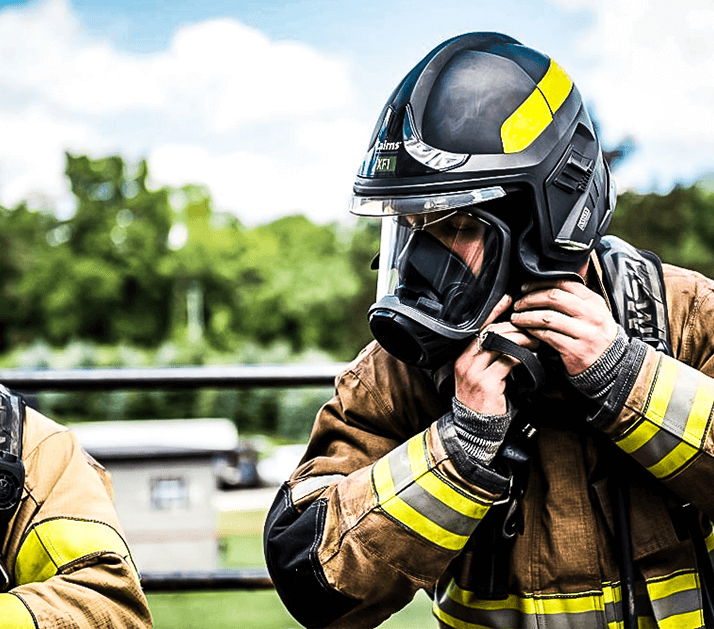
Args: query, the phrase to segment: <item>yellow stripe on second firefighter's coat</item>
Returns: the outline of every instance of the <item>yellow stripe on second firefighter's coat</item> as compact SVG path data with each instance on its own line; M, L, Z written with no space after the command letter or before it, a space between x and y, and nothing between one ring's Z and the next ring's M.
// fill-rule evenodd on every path
M121 536L109 525L99 522L61 518L57 518L44 521L32 527L23 542L16 558L15 575L17 586L35 582L42 582L54 576L61 569L74 561L90 555L108 552L119 555L125 559L138 580L128 548Z
M15 595L8 593L2 593L0 596L0 626L5 627L10 627L13 629L36 629L36 624L31 613L22 601Z

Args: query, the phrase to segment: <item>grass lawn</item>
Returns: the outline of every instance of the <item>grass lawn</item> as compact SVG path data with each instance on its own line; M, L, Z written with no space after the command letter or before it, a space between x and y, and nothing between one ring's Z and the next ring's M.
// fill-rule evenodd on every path
M262 591L210 592L158 594L152 594L148 597L156 629L300 629L299 625L287 612L273 590ZM222 562L224 568L243 568L264 566L262 547L262 528L266 511L235 511L221 514L219 522ZM428 629L437 626L430 613L431 602L425 594L420 593L413 603L380 626L386 629Z

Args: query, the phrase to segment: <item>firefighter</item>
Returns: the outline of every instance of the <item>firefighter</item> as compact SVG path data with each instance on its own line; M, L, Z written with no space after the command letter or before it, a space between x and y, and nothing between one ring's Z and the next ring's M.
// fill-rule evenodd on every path
M112 491L108 473L83 450L72 433L24 404L22 398L0 386L0 525L4 526L0 576L0 629L42 629L46 628L87 629L100 627L143 629L152 627L151 617L138 575L112 503Z
M429 53L396 88L379 118L354 187L351 211L382 219L377 299L368 314L375 339L336 380L336 394L319 412L304 459L277 496L265 525L266 560L281 598L296 619L306 627L374 627L407 604L421 588L433 598L436 621L440 627L701 627L711 622L714 491L714 442L710 433L714 403L714 283L695 273L666 265L606 233L616 202L614 185L595 130L576 85L554 60L500 33L471 33L448 40Z

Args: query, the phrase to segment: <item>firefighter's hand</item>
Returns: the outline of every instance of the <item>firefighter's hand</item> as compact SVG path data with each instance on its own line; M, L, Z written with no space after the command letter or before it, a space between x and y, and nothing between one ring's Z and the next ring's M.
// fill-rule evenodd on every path
M560 354L567 372L571 376L579 374L590 366L605 352L617 335L618 327L604 299L579 282L566 280L550 282L533 282L524 287L526 294L514 304L511 321L514 325L554 348Z
M486 350L481 347L481 341L478 337L469 345L455 362L455 397L465 406L476 412L486 415L501 415L506 413L508 409L505 393L507 376L519 362L515 358L497 351ZM538 341L528 334L520 330L508 321L492 323L512 305L512 298L507 295L497 304L481 330L493 332L505 337L523 347L533 350L538 346Z

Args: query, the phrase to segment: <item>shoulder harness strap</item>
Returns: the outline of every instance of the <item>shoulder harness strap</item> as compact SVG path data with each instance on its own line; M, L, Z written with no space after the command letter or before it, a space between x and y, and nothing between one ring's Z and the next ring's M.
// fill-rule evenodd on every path
M670 341L663 272L660 260L654 253L638 249L614 236L607 236L602 238L595 250L603 268L605 287L613 306L615 319L622 325L629 338L636 338L669 355L673 354Z
M0 384L0 545L5 539L9 523L19 504L24 484L25 471L22 459L22 449L24 422L26 405L23 398ZM3 557L0 554L0 591L6 591L11 580Z
M26 406L22 397L0 385L0 531L4 531L18 506L22 493L25 475L24 466L22 462L22 446L25 410Z

